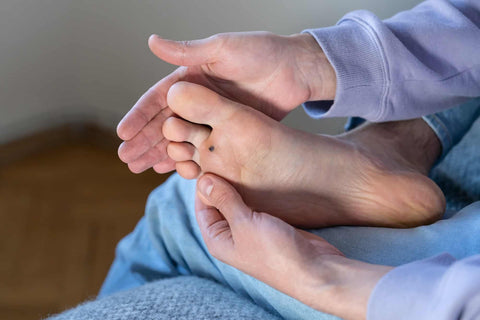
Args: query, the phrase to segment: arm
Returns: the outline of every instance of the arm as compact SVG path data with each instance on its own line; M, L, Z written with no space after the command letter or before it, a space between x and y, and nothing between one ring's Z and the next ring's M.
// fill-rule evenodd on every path
M396 268L381 279L371 296L369 305L368 318L372 320L381 319L423 319L427 320L474 319L480 318L480 255L457 261L449 255L445 254L430 259L416 262Z
M199 200L196 204L196 214L201 233L209 251L216 258L246 273L315 309L338 316L346 320L375 319L439 319L476 319L480 314L480 255L456 262L451 256L444 255L395 268L370 264L346 258L341 252L321 238L313 234L294 228L281 220L266 213L256 212L247 207L233 187L224 180L211 174L206 174L198 180L197 188ZM291 281L294 274L295 281Z
M163 137L161 129L165 120L173 114L166 102L166 95L171 85L179 81L187 81L202 85L234 101L251 106L277 120L281 119L300 104L310 99L313 95L324 100L331 100L335 95L335 72L313 37L307 34L298 34L290 36L280 36L264 32L219 34L205 39L189 41L172 41L153 36L149 40L149 45L153 53L164 61L181 66L161 80L146 92L118 125L117 133L124 142L119 149L119 158L127 163L131 171L138 173L152 167L159 173L164 173L175 169L175 162L170 159L166 152L167 140Z
M370 12L364 10L351 12L341 19L336 26L306 31L314 36L335 69L337 77L336 94L333 105L327 101L309 102L305 104L308 113L313 117L360 116L372 121L381 121L407 119L429 114L455 106L473 97L480 96L480 0L429 0L408 11L402 12L383 22Z
M212 174L206 174L199 179L197 186L196 217L205 243L210 253L216 258L232 266L315 309L338 316L347 320L356 320L365 319L369 296L378 281L392 267L374 265L349 259L323 239L311 233L294 228L283 221L266 213L256 212L247 207L240 196L231 185L219 177Z

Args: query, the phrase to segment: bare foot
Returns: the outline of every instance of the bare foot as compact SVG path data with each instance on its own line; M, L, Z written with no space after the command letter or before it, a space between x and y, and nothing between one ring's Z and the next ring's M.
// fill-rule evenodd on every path
M302 103L309 100L328 100L334 98L336 87L336 73L316 41L311 35L303 33L290 36L280 36L265 32L222 33L205 39L189 41L172 41L153 36L149 40L149 45L153 53L166 62L182 66L150 88L120 122L117 129L118 135L124 141L118 151L119 158L126 163L132 172L139 173L151 167L158 173L169 172L175 168L175 163L167 156L166 149L167 140L163 136L160 129L166 118L173 115L166 102L167 91L174 82L186 81L203 85L224 96L259 110L277 120L284 118L288 113Z
M223 177L233 184L250 207L256 211L273 212L282 219L297 226L306 227L317 227L335 225L368 225L404 227L430 223L439 218L444 209L444 198L439 188L418 170L407 163L386 157L378 157L376 153L364 147L362 142L352 139L347 135L338 138L314 135L294 130L249 107L229 100L204 87L192 83L178 82L171 87L168 93L168 105L180 118L168 117L163 127L163 135L172 142L166 147L169 155L176 163L178 174L188 179L196 178L203 172L211 172Z

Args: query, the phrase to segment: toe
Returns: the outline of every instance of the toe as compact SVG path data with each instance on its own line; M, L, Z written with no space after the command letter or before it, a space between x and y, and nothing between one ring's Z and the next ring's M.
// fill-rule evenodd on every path
M174 117L169 117L165 122L162 129L164 135L168 140L176 142L188 142L198 148L209 136L211 131L208 127L201 125L196 124Z
M200 167L194 162L192 161L184 161L182 162L177 162L176 165L176 169L179 175L186 179L194 179L198 177L200 175L201 171Z
M223 97L217 93L203 86L186 82L177 82L170 88L167 96L167 100L170 108L181 117L192 122L202 124L207 124L212 127L229 119L237 111L242 108L242 105Z
M167 152L170 158L176 162L187 161L192 160L198 164L199 162L199 155L197 149L193 145L189 143L179 142L170 142L167 147Z

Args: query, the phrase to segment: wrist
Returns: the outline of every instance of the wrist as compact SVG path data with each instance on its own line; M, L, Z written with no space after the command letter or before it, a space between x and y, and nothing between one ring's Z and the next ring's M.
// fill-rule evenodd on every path
M302 296L299 300L315 309L335 315L343 319L350 320L366 319L368 302L372 292L378 282L392 267L369 264L359 261L349 259L343 256L332 255L330 256L321 256L318 261L311 266L309 273L310 276L307 288L302 288Z
M296 43L296 63L298 72L303 79L304 84L309 88L309 96L308 101L323 100L332 100L335 98L336 88L336 74L334 69L322 49L312 35L305 33L295 34L291 36Z

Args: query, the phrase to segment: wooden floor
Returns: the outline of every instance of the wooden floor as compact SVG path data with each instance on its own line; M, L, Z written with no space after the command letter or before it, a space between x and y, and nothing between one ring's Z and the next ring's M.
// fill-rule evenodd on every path
M132 230L143 213L145 202L150 191L163 182L166 177L150 171L140 175L134 175L118 160L115 150L79 141L43 150L0 167L0 319L18 320L23 319L38 319L72 306L96 294L113 259L115 245L122 237Z

